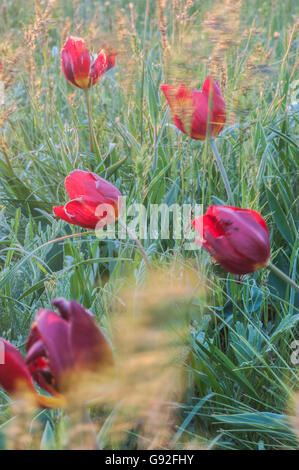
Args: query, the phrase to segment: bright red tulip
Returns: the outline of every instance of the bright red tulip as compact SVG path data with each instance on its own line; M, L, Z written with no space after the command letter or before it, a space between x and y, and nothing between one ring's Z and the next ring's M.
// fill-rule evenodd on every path
M80 170L73 170L65 179L65 186L68 194L71 200L67 204L60 206L54 206L53 211L54 215L70 223L84 228L91 229L98 228L113 222L118 217L121 206L121 194L119 190L110 183L93 173Z
M234 207L216 205L209 207L205 215L197 218L193 221L193 226L200 235L201 239L197 240L226 271L236 274L246 274L265 267L269 261L270 257L270 245L268 228L266 223L259 213L253 210L245 209Z
M67 81L78 88L85 89L89 88L97 83L103 74L113 67L115 64L115 56L116 54L114 50L108 51L103 48L98 51L95 61L91 63L90 55L84 40L81 38L70 36L61 51L61 60L63 72Z
M170 107L175 124L180 131L194 139L205 140L208 135L208 119L210 123L210 133L213 137L217 136L222 129L226 120L226 106L219 87L218 82L213 81L209 76L203 83L202 91L188 89L183 83L177 88L170 85L160 85Z
M67 391L71 378L75 376L80 378L83 372L99 372L113 364L113 357L111 347L103 334L96 324L91 313L78 303L74 301L68 301L62 298L58 298L51 303L58 309L59 314L50 310L40 309L33 324L26 346L27 355L26 360L31 373L36 382L44 389L53 394L59 391Z
M0 337L1 347L4 346L4 361L0 363L0 384L7 393L14 395L20 394L25 395L38 406L49 408L53 408L60 407L65 405L65 400L61 397L57 395L57 397L49 397L41 395L36 392L30 372L23 358L17 349L10 343Z

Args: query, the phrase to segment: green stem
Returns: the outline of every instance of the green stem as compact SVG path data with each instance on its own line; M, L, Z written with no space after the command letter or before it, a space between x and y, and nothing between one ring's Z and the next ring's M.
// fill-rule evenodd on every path
M214 156L220 172L226 191L228 199L230 203L230 204L234 206L234 198L231 189L227 174L225 169L220 155L216 146L216 144L213 138L211 138L211 144Z
M267 265L267 266L275 275L279 277L287 283L297 292L299 292L299 285L298 285L288 276L278 268L276 266L269 262Z
M130 238L134 240L135 243L139 249L145 261L148 268L151 269L152 269L151 263L146 253L144 248L138 239L135 235L129 228L122 219L118 218L118 222L127 232Z
M94 153L94 148L93 129L91 113L90 104L90 100L89 89L84 89L84 94L86 103L88 118L89 133L90 151L92 153Z

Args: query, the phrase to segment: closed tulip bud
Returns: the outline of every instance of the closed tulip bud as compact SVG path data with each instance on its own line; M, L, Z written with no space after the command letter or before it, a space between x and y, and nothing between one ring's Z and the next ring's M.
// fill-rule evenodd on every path
M173 119L176 126L180 131L194 139L200 140L204 140L208 137L216 137L222 129L226 120L226 106L218 84L209 77L204 82L202 91L195 90L191 90L181 83L178 88L168 85L160 85L170 107Z
M268 228L266 223L259 213L253 210L245 209L234 207L216 205L209 207L205 215L197 218L193 221L193 226L200 235L202 239L197 240L223 268L227 271L239 275L249 273L264 267L269 263L270 257L270 245Z
M93 229L102 227L115 221L119 214L121 207L121 193L117 188L107 181L93 173L80 170L74 170L65 178L65 186L71 201L61 206L54 206L53 211L54 215L72 224L89 229Z
M97 57L92 64L90 54L83 39L70 36L61 51L61 60L63 72L67 81L78 88L87 89L96 84L104 73L115 66L115 51L103 48L97 52Z

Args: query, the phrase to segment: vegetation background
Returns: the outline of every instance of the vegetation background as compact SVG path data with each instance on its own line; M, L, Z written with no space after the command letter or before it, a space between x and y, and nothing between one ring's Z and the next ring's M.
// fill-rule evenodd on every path
M54 219L51 206L65 203L64 177L74 168L89 169L115 184L131 203L203 204L205 208L214 203L227 203L225 189L208 143L192 140L178 132L172 123L168 108L159 88L160 83L183 83L199 89L209 73L219 79L228 109L227 122L217 141L238 206L259 210L269 224L273 262L295 280L298 266L298 161L299 80L298 73L298 3L294 0L203 0L111 1L89 0L2 0L0 7L0 60L3 64L4 100L0 107L0 335L22 348L37 309L48 306L57 295L76 300L92 311L117 351L126 340L137 350L143 342L152 353L149 375L144 372L147 362L122 364L127 376L123 383L122 394L106 407L91 408L100 448L174 448L273 449L298 447L298 421L287 418L295 413L294 393L298 385L298 365L291 362L292 342L299 337L299 297L286 285L264 269L239 279L212 265L210 256L202 251L184 251L183 240L143 240L144 247L157 270L155 280L150 277L145 264L132 240L98 240L95 235ZM67 84L61 70L60 49L69 34L84 37L90 50L94 53L107 41L118 51L117 63L92 90L92 111L99 149L94 154L89 152L88 129L83 93ZM161 410L145 425L146 415L152 404L147 398L162 388L149 386L165 380L161 357L170 339L163 336L166 331L184 332L178 356L185 375L179 392L172 375L173 388L165 398L173 407L167 430L161 430ZM24 446L62 449L68 421L63 411L41 411L32 419ZM139 295L139 310L146 310L151 319L120 340L118 333L130 325L131 299ZM10 399L0 390L0 431L3 437L14 418L9 409ZM151 331L163 331L158 353L151 342ZM126 394L131 396L130 409L120 411L122 400ZM186 280L191 276L197 288L192 297ZM123 313L128 321L115 328L114 324ZM36 421L40 428L37 441L32 438ZM137 397L137 382L146 385ZM15 433L9 445L17 446Z

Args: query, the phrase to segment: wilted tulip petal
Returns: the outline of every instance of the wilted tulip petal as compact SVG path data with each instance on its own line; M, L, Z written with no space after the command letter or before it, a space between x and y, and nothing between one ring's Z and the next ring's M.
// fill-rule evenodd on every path
M115 65L115 52L113 51L110 53L104 49L101 49L92 65L89 52L86 46L85 41L81 38L70 36L61 51L61 60L63 72L67 81L78 88L85 89L89 88L97 82L105 72Z
M54 215L72 224L89 229L94 229L98 227L112 223L117 219L121 206L121 193L117 188L107 181L93 173L80 170L74 170L65 178L65 186L71 201L62 206L54 206L53 211Z
M193 225L202 238L198 241L225 270L237 274L244 274L252 272L266 266L270 258L270 245L268 228L266 223L258 212L251 210L226 206L210 206L204 216L199 217L193 221Z
M208 135L208 122L210 122L210 130L211 136L215 137L222 129L226 120L226 106L218 84L209 77L204 82L202 91L188 89L183 83L178 88L168 85L160 85L170 107L175 124L179 130L194 139L204 140Z

